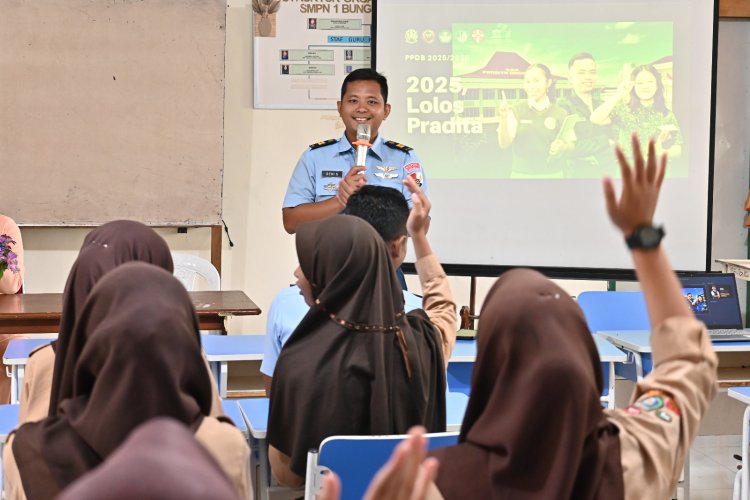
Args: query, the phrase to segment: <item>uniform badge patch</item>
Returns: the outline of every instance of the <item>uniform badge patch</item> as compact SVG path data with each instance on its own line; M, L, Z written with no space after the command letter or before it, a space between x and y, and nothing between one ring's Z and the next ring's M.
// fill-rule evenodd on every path
M408 175L417 183L417 185L421 187L423 183L423 177L421 172L415 172Z
M399 174L393 173L388 173L376 172L374 175L379 178L384 179L390 179L397 178Z
M666 422L672 422L672 418L670 414L667 412L663 410L659 410L656 412L656 416L662 420Z
M626 408L625 409L625 410L628 414L633 415L639 415L641 412L642 411L638 408L634 406L630 406Z
M404 170L408 173L412 173L420 170L421 167L419 163L413 162L404 166Z
M309 145L309 148L312 150L316 149L333 144L337 142L337 139L328 139L330 140L326 140L322 141Z
M635 405L647 411L653 411L661 409L664 405L664 400L662 396L651 396L644 399L637 401Z
M340 171L324 170L321 173L321 177L324 178L341 178L342 176L342 172Z
M323 186L323 190L324 189L327 191L335 191L338 189L338 185L336 183L332 183L332 182Z
M376 166L376 169L380 170L387 173L388 172L392 172L396 170L397 170L397 168L392 166L384 166L380 165L382 166Z

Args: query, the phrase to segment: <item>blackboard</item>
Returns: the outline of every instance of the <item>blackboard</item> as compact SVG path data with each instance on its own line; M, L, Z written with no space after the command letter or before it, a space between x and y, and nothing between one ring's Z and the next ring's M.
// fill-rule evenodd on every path
M93 225L120 218L135 219L153 225L213 225L220 221L222 188L225 18L226 4L220 0L4 0L0 16L0 170L2 177L0 211L24 225Z

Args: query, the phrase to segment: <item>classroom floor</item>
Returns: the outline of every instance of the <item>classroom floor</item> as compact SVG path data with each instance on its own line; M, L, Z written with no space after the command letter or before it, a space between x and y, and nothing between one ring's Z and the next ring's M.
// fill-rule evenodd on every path
M691 450L690 475L691 481L690 500L731 500L738 461L732 456L741 454L741 435L725 435L723 436L698 436ZM683 496L680 491L679 498Z

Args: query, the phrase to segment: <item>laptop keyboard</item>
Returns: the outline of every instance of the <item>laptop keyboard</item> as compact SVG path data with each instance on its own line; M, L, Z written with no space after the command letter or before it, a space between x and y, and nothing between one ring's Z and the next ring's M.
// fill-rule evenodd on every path
M731 329L712 329L708 331L711 336L734 335L745 335L750 334L747 330Z

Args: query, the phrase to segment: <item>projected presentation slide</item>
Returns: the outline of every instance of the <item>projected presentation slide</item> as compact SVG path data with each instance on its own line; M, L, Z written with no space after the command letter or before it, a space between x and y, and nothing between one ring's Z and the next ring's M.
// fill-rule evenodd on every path
M563 22L555 23L455 23L441 31L403 27L402 63L415 69L413 75L406 69L404 104L396 128L407 136L416 149L430 148L430 155L438 159L430 173L436 178L596 178L619 175L612 151L614 143L629 146L631 133L656 140L657 150L669 153L671 177L687 176L686 150L679 122L673 110L674 68L672 22ZM456 170L458 161L473 165L469 172ZM430 45L444 48L440 54L425 48ZM435 145L435 135L445 136Z

